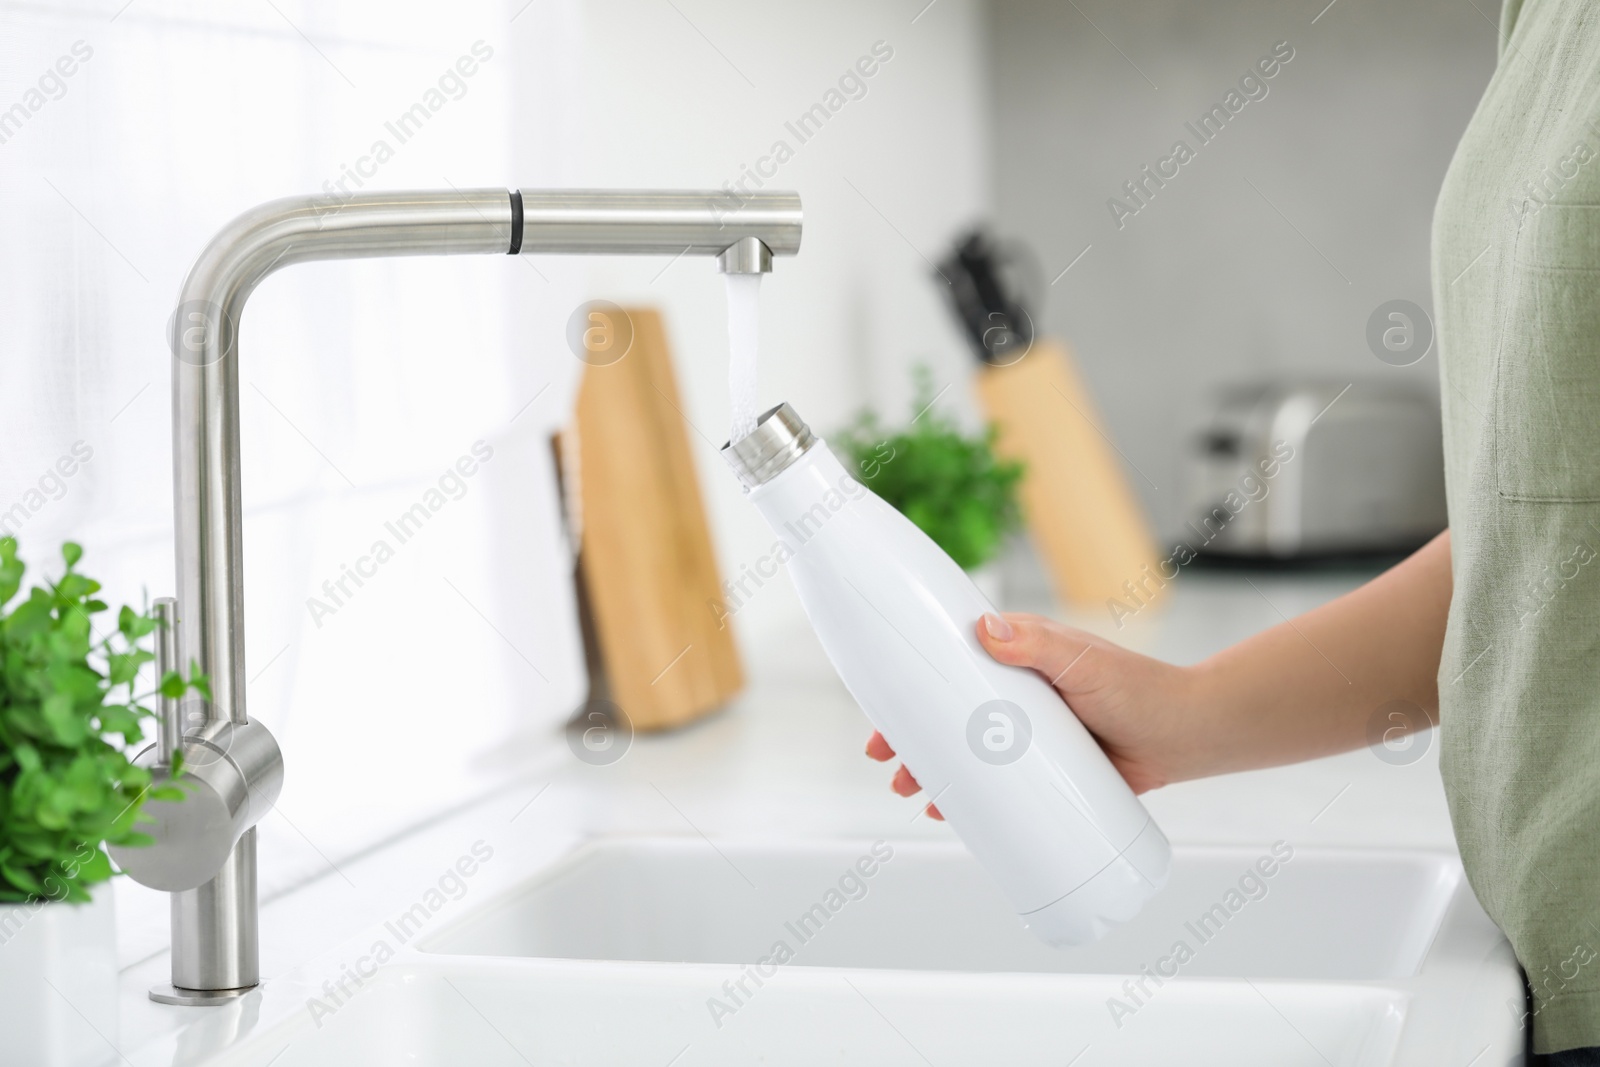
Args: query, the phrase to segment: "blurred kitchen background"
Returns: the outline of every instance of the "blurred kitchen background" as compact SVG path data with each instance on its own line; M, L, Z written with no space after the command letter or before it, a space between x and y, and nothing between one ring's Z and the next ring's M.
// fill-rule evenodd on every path
M1190 463L1222 388L1288 379L1437 392L1436 351L1404 368L1375 357L1367 320L1390 300L1428 307L1430 211L1447 161L1495 63L1495 10L1468 0L1298 0L1193 4L1167 0L736 3L731 0L459 0L455 2L87 0L69 5L0 2L0 179L8 236L0 247L0 513L25 505L15 529L30 560L48 567L62 538L80 539L114 599L169 594L172 578L167 322L182 276L211 235L241 210L277 196L337 189L492 186L722 187L761 165L781 139L794 151L764 183L803 194L805 244L763 282L760 400L790 402L824 432L869 407L902 419L913 401L912 368L930 367L942 410L976 430L975 358L936 282L933 263L976 222L1033 250L1038 326L1069 345L1159 544L1168 545L1192 517ZM302 266L267 281L250 305L241 375L250 707L296 755L277 818L264 823L264 876L285 885L565 749L553 728L583 702L587 683L549 439L567 423L584 364L566 347L567 322L591 298L662 310L717 558L725 575L765 553L773 540L715 453L728 429L726 313L721 281L707 260L486 258ZM478 440L494 452L461 494L335 613L314 617L307 604ZM1282 41L1294 58L1121 229L1106 204L1159 157ZM783 581L767 584L732 622L746 652L794 632L799 606ZM876 51L876 71L803 144L788 127ZM29 94L78 41L93 53L34 104ZM421 101L431 117L401 144L388 125ZM93 453L69 478L50 474L79 441ZM444 78L473 55L475 73Z

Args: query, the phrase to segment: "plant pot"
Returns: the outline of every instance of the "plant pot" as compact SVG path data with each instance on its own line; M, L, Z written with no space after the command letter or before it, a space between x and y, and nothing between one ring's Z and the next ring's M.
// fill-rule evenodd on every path
M1003 572L998 560L992 560L980 566L967 570L967 574L984 596L998 610L1004 610L1003 597Z
M91 902L80 904L53 902L0 906L0 1002L5 1020L0 1057L4 1062L41 1067L87 1067L117 1058L118 978L113 900L109 882L94 886Z

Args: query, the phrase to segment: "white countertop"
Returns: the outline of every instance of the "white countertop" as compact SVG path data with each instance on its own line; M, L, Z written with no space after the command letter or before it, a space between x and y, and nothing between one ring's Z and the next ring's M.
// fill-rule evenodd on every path
M325 875L263 904L261 939L265 994L249 1009L179 1008L152 1004L144 992L167 977L167 953L150 954L157 896L120 882L124 971L119 1049L135 1064L189 1062L276 1012L301 1009L308 991L273 978L319 960L336 974L342 946L359 944L366 932L407 907L477 841L495 850L465 891L469 904L509 887L589 834L635 832L755 838L768 836L946 838L950 829L919 815L923 800L898 798L887 788L891 770L861 754L870 727L833 674L809 630L797 620L792 635L744 650L751 680L747 691L724 712L671 734L638 737L622 760L600 768L581 763L562 745L544 750L502 781L486 782L486 794L391 843L350 858L333 857ZM1147 795L1145 801L1173 843L1265 845L1280 839L1291 843L1455 848L1438 771L1437 744L1412 765L1394 766L1363 750L1310 763L1175 785ZM1250 574L1256 589L1235 573L1199 571L1182 575L1167 605L1117 631L1106 617L1066 617L1144 652L1179 662L1193 662L1244 636L1331 599L1367 577L1359 572ZM174 1039L175 1031L198 1018L209 1022Z

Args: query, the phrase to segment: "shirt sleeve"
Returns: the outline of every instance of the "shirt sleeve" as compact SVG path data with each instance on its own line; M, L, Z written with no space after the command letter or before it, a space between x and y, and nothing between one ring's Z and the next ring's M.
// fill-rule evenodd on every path
M1506 49L1518 16L1523 6L1524 0L1503 0L1500 18L1497 60L1503 60Z

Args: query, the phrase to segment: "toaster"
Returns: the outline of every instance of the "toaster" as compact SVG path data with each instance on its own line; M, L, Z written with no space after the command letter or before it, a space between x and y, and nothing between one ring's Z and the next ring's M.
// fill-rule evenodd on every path
M1392 384L1359 382L1347 384L1285 383L1232 387L1223 391L1196 441L1192 457L1184 538L1196 555L1245 559L1286 559L1410 551L1447 526L1440 417L1437 399L1426 392Z

